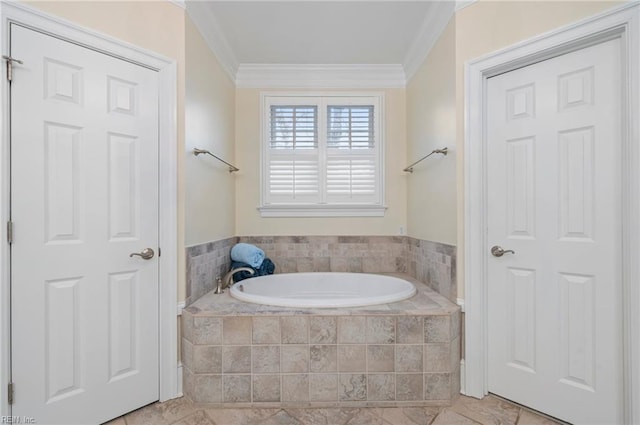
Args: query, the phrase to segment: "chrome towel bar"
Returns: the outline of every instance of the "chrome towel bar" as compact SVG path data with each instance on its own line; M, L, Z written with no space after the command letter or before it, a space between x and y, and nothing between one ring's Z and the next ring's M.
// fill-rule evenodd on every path
M431 152L417 161L415 162L403 169L404 172L408 172L413 173L413 167L428 157L436 153L445 155L446 156L448 152L448 149L449 148L445 147L441 149L436 149Z
M194 155L197 156L201 154L207 154L217 159L225 164L229 167L229 173L239 171L239 168L238 168L217 156L207 150L196 148L194 148L193 151Z

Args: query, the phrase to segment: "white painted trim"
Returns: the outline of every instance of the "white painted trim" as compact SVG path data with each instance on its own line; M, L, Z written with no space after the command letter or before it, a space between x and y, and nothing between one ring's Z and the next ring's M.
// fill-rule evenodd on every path
M457 298L456 301L457 305L461 307L461 312L464 313L465 313L465 300L462 298Z
M455 6L455 12L457 12L463 9L476 3L479 0L457 0Z
M159 397L161 401L176 397L178 386L176 375L177 353L177 323L175 313L177 298L177 134L177 74L175 61L133 45L82 27L72 22L55 17L21 3L1 2L2 55L9 52L8 36L9 22L16 22L22 25L86 47L157 71L159 78L159 140L160 156L159 173L160 209L159 216L161 256L159 260L160 279L159 286L159 314L160 318L159 349L160 366L159 375ZM6 401L6 384L10 375L8 356L10 352L9 296L10 286L8 272L10 263L7 244L2 242L0 250L0 268L2 272L0 313L0 415L10 415L10 408ZM7 127L9 105L7 81L1 78L3 114L0 126L2 139L0 167L1 193L0 224L8 220L9 196L8 170L9 162L8 148L9 140ZM6 239L6 232L2 224L2 237Z
M182 382L178 382L174 370L177 363L178 337L175 310L177 299L178 271L178 249L177 226L178 221L177 208L178 203L177 178L177 148L177 64L172 61L159 71L160 86L159 107L159 143L160 147L159 158L159 230L159 245L162 249L162 254L159 258L160 277L159 286L159 365L160 369L159 396L161 402L178 396L178 387Z
M186 4L185 0L166 0L169 2L181 8L182 9L186 9Z
M186 5L186 10L189 17L195 25L210 49L232 81L236 81L236 75L239 65L238 61L217 20L206 1L189 1Z
M6 224L10 217L10 205L8 201L10 197L10 165L9 124L10 120L9 83L3 75L0 82L1 107L2 111L0 123L0 134L2 138L0 145L0 256L0 395L0 416L5 417L11 414L11 408L8 401L7 385L10 381L11 375L11 337L11 301L10 296L11 292L10 281L10 250L7 242L7 229ZM3 17L0 23L0 40L2 40L2 55L8 54L10 45L7 35L7 26Z
M404 88L406 81L405 74L402 66L398 64L374 65L344 65L334 64L322 65L318 64L308 65L284 64L241 64L236 74L236 87L241 88L262 88L266 89L277 88L295 88L318 89L345 88L353 89L360 88Z
M411 79L418 70L441 35L450 20L454 15L457 3L453 1L437 1L431 3L429 10L416 38L405 56L403 65L407 83Z
M181 316L186 305L185 301L180 301L182 302L178 302L176 308L176 314L177 316Z
M460 391L462 395L466 395L465 391L466 385L465 381L466 377L466 370L465 359L461 359L460 362L460 385L461 391Z
M638 362L640 355L640 291L637 284L640 280L640 265L637 260L640 244L640 225L637 218L640 214L640 131L638 120L640 113L640 4L631 3L539 36L467 63L465 78L465 209L464 213L465 231L465 300L466 304L465 335L465 394L480 398L487 394L487 275L486 271L488 244L486 236L487 223L486 212L487 203L486 182L486 139L485 114L486 82L489 77L585 47L597 41L620 37L622 41L622 56L627 58L623 92L628 96L623 105L623 149L625 161L623 165L623 268L623 291L624 423L640 423L640 368Z
M387 207L385 206L368 206L364 205L360 206L348 205L315 205L303 206L267 205L257 208L262 217L384 217Z

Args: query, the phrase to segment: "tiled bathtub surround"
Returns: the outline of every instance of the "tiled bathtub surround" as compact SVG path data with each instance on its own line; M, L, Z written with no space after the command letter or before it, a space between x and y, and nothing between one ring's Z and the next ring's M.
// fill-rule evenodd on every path
M188 305L212 289L217 276L223 276L229 269L231 247L238 242L250 243L259 246L276 265L276 273L307 272L327 272L405 273L425 283L437 292L455 302L457 295L456 272L456 250L454 246L402 236L244 236L231 238L187 248L187 299L185 304Z
M230 255L231 248L237 243L237 237L232 237L212 242L206 243L186 248L186 296L185 305L189 305L193 302L212 290L215 284L215 277L222 276L229 271L231 262Z
M264 306L242 302L232 298L227 294L217 295L209 293L184 310L183 317L183 335L184 393L195 402L223 405L332 406L397 405L448 405L459 392L460 314L458 306L416 281L419 293L410 300L387 305L347 309L299 309Z
M394 272L405 273L407 268L407 239L401 236L253 236L239 238L240 242L250 243L259 246L277 265L278 271L283 273L298 272L354 272L377 273Z
M457 293L456 264L456 247L451 245L423 240L407 237L407 262L408 266L407 273L414 277L419 281L425 283L437 292L452 301L456 303Z

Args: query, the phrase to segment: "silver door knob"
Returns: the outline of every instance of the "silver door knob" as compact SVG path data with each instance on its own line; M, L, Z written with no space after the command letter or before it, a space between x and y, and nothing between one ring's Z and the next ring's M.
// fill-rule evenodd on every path
M145 248L139 253L132 253L131 252L130 257L139 256L144 260L148 260L154 257L154 250L150 248Z
M505 250L501 247L496 245L491 248L491 254L496 257L501 257L506 253L510 253L515 254L515 251L511 250Z

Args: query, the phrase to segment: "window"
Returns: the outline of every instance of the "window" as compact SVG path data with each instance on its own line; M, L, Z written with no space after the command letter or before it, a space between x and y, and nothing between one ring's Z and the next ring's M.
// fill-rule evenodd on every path
M341 95L307 96L263 95L263 129L262 200L260 209L262 216L384 216L382 177L382 96L345 96Z

